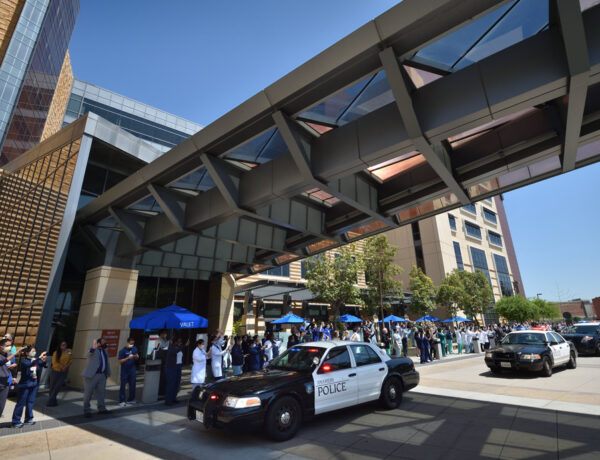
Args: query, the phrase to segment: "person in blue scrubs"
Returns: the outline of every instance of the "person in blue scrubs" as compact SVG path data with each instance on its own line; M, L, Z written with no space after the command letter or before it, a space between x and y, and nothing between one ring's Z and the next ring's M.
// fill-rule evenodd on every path
M135 404L136 378L136 362L139 358L139 353L137 347L135 347L135 338L129 337L124 348L121 349L118 354L118 360L121 367L121 379L119 396L120 398L120 406L123 407L127 404ZM126 386L129 385L129 397L126 396Z
M254 336L254 342L252 346L250 346L249 350L248 371L252 371L261 370L263 362L264 346L262 345L258 335Z
M46 366L46 352L44 352L36 359L36 349L31 347L26 347L22 352L22 356L19 367L20 373L20 378L17 387L18 395L12 418L12 426L16 428L20 428L24 425L21 419L23 412L25 408L25 424L35 425L33 417L33 408L39 385L42 368Z

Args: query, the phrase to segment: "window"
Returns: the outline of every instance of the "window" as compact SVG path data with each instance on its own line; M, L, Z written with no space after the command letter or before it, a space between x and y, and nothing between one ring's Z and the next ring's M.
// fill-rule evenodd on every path
M302 260L301 263L301 278L305 279L308 271L308 264L306 260Z
M565 339L555 332L550 332L549 334L551 335L554 341L560 344L565 342Z
M486 276L491 287L491 280L488 267L486 256L484 251L470 246L471 255L473 266L474 271L481 271Z
M328 372L351 368L351 363L349 354L346 346L341 346L332 349L327 356L318 372L320 374Z
M503 246L502 242L502 238L500 234L490 231L488 231L489 238L490 244L501 247Z
M477 225L470 222L465 222L465 230L467 235L474 238L481 239L482 239L481 230L481 228Z
M449 224L452 231L456 231L457 229L456 222L456 218L452 214L448 214Z
M513 296L513 289L508 267L507 262L505 257L497 254L493 254L500 289L502 296Z
M351 345L352 352L356 362L357 367L372 364L376 364L381 362L381 360L371 348L367 345Z
M491 198L486 198L485 201L490 202L488 203L493 204L493 198L489 197Z
M454 250L456 258L457 266L458 270L464 270L464 266L461 252L460 245L458 242L453 242Z
M262 273L266 275L276 276L289 277L290 273L289 264L288 264L276 267L266 270L266 271Z
M496 213L484 207L483 209L483 213L485 220L492 223L497 224L497 218Z
M473 204L468 204L470 205L463 206L462 209L474 215L476 215L476 206Z

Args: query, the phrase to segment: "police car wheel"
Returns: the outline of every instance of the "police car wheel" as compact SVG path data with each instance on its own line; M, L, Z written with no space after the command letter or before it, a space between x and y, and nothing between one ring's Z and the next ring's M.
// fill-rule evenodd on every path
M542 375L545 377L551 377L552 375L552 366L549 358L544 356L543 360Z
M403 394L403 390L401 381L396 377L390 377L385 381L381 391L381 395L380 399L383 406L387 409L393 409L398 408L402 400Z
M570 357L570 358L567 364L567 368L571 369L575 369L577 366L576 357L574 352L571 352Z
M301 420L301 410L299 404L293 397L287 396L283 396L272 404L269 408L265 420L265 429L268 436L275 441L284 441L294 437L299 428Z

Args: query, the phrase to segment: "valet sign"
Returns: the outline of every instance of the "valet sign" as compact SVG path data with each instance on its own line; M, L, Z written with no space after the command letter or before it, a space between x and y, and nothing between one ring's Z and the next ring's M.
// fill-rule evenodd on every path
M187 322L180 322L180 327L181 329L186 328L194 328L195 326L195 322L193 321L189 321Z
M326 396L347 391L346 385L346 381L336 381L332 378L322 380L317 383L317 397Z

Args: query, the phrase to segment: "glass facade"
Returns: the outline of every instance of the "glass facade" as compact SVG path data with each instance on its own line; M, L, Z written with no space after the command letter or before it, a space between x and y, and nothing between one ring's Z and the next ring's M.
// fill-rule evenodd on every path
M497 224L497 217L496 213L484 207L483 210L483 215L486 221L487 220L489 222L496 224Z
M453 244L456 259L457 267L460 270L464 270L464 266L459 242L454 241Z
M505 257L497 254L493 255L497 273L500 289L502 296L512 296L514 292L510 276L507 262Z
M449 224L452 231L456 231L457 230L456 219L452 214L448 214Z
M501 247L503 246L502 239L501 235L497 233L490 231L488 231L489 238L490 244L492 244L496 246Z
M465 230L467 235L474 238L481 239L482 237L481 232L481 228L477 225L470 222L465 222Z
M88 112L92 112L129 132L139 138L143 139L162 152L166 152L200 130L202 126L184 119L88 83L75 79L65 115L63 124L68 124Z
M484 251L478 248L470 247L471 256L472 260L473 268L474 271L479 271L483 272L487 279L491 287L491 280L488 267L486 256Z
M2 101L0 112L0 138L3 142L0 164L5 164L39 143L48 114L79 8L79 0L56 0L52 1L28 0L25 5L7 53L0 70L0 97Z

